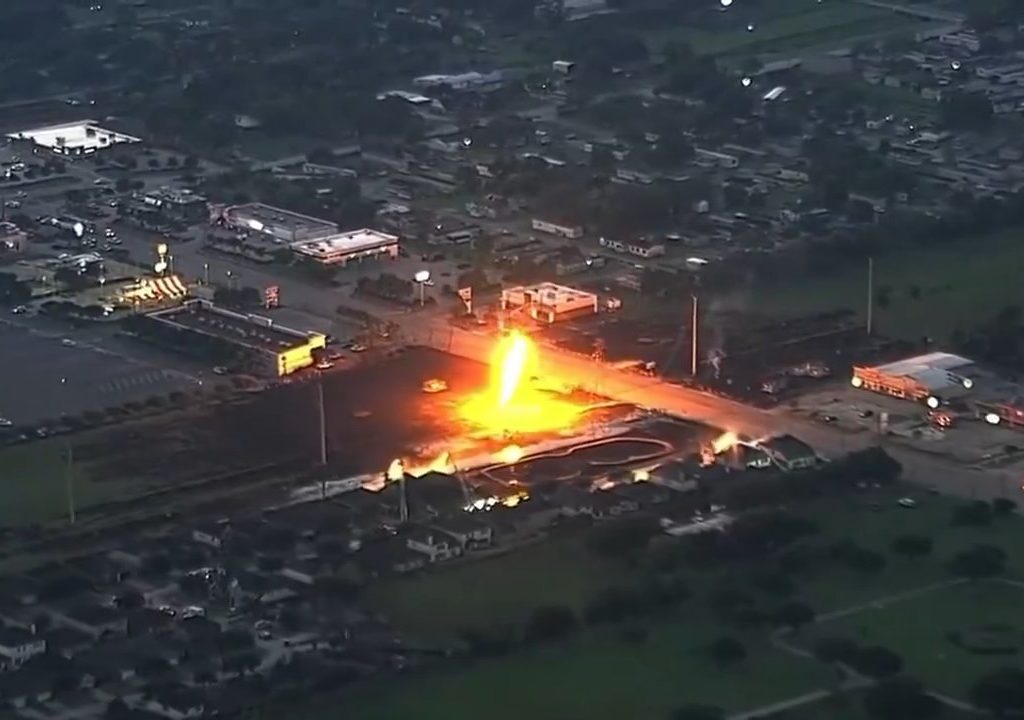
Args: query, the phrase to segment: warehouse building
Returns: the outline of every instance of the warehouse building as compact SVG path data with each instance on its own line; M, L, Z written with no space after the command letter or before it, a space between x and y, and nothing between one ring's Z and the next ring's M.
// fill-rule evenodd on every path
M227 310L205 300L197 299L169 309L150 313L147 317L178 334L200 336L234 352L249 370L267 376L282 377L315 364L319 353L326 347L326 336L320 333L298 331L276 324L269 318Z
M221 211L219 219L224 226L239 232L255 232L266 236L276 242L288 244L330 236L340 232L336 223L260 203L247 204L227 207Z
M598 310L598 295L549 282L526 286L519 286L503 290L501 296L501 310L521 310L537 321L549 324L581 315L597 314Z
M974 388L976 378L980 375L980 371L972 360L944 352L935 352L877 366L854 366L851 381L852 386L892 396L923 403L932 408L936 408L949 400L962 397Z
M349 262L386 256L392 259L397 258L399 253L399 236L368 229L361 229L347 232L334 234L319 238L291 243L292 250L297 254L321 264L345 267Z
M46 126L12 133L6 136L13 140L26 140L61 155L72 156L90 155L100 150L119 144L131 144L141 142L139 138L103 128L90 119L76 122Z

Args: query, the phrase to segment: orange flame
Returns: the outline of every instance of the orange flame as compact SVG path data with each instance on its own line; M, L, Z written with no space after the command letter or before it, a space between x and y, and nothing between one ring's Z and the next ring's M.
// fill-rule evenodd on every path
M524 453L522 448L517 445L510 445L503 448L496 454L496 458L501 462L508 464L515 464L523 457Z
M714 454L717 455L730 450L738 444L739 439L736 433L731 431L727 431L718 437L713 441L711 446Z

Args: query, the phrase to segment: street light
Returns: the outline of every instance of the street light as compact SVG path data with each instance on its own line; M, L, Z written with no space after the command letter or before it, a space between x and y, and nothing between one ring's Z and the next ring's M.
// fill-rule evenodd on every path
M420 291L419 296L421 308L425 305L425 288L431 277L430 271L424 269L415 273L414 278L415 282L419 284Z

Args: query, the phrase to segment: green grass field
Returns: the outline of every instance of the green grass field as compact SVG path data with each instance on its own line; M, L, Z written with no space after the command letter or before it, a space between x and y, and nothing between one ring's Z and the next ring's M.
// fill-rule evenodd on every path
M616 583L624 574L623 569L595 558L575 539L557 539L524 548L500 557L441 569L409 578L396 579L373 589L370 600L407 631L423 637L449 636L467 627L484 626L500 622L517 623L523 621L534 607L546 603L565 603L577 609L600 589Z
M826 672L812 663L790 657L770 647L766 642L748 643L749 657L735 669L718 670L697 649L714 635L714 626L691 619L689 609L676 618L665 618L649 625L649 638L642 644L624 641L614 629L581 635L570 642L532 650L428 677L409 680L398 691L395 686L368 688L339 711L316 708L306 716L310 720L405 720L459 720L484 716L494 720L585 718L592 720L620 720L626 717L642 720L662 720L674 708L689 702L716 703L735 710L769 703L808 691L825 680Z
M960 700L969 700L969 689L979 676L1016 662L1016 656L978 654L962 649L948 639L949 632L974 630L991 625L1006 625L1024 632L1024 616L1021 611L1024 600L1024 589L989 582L952 587L878 608L870 608L852 615L816 626L810 638L821 636L847 637L859 643L886 646L903 657L906 671L919 679L929 688Z
M67 516L68 504L66 445L62 439L53 438L37 442L0 449L0 526L16 526L47 522ZM72 474L75 503L80 510L103 502L124 498L140 489L132 479L104 479L96 477L86 465L74 464Z
M993 316L999 309L1009 304L1024 304L1024 289L1019 280L1024 270L1024 229L1012 229L982 238L970 238L926 250L917 248L895 250L875 259L875 290L887 286L892 289L889 308L876 307L876 329L884 335L914 339L927 335L944 342L956 328L966 329ZM767 278L751 285L747 297L760 314L791 317L840 308L854 309L863 314L866 294L867 263L856 263L824 276L782 282ZM909 293L915 285L920 291L920 299L913 299Z
M875 34L888 34L914 24L913 19L884 10L846 1L819 3L815 0L777 0L763 5L754 15L743 14L741 7L728 11L736 14L735 31L696 30L685 27L667 27L645 35L652 49L660 49L666 42L677 41L687 42L699 54L726 55L740 53L750 54L793 51ZM747 32L744 27L748 21L754 24L754 32Z
M588 717L598 720L628 717L664 719L671 709L688 702L708 703L736 712L770 704L826 686L830 676L824 668L771 647L768 629L741 631L723 627L708 602L709 591L725 578L742 578L750 573L725 568L686 574L693 596L672 613L631 623L648 631L645 642L625 640L622 625L583 630L570 641L518 651L504 658L478 661L385 685L361 685L340 705L334 701L309 705L300 720L396 720L409 717L460 720L485 715L496 720ZM858 497L823 500L803 506L799 512L816 520L824 530L807 541L820 547L847 537L886 556L887 566L871 576L828 563L799 580L798 596L820 612L855 606L950 579L944 563L954 554L976 543L998 544L1010 553L1010 576L1024 578L1024 520L1010 517L981 528L951 526L951 512L959 501L922 493L916 510L899 509L895 500L909 491L903 488ZM390 582L373 589L369 602L406 632L427 640L451 635L462 629L522 622L533 608L546 603L563 603L578 608L603 587L622 582L634 571L627 565L597 558L579 541L563 537L496 557ZM940 657L948 648L945 631L978 623L982 617L1005 618L1024 597L999 591L977 596L976 611L969 608L971 596L943 590L884 609L804 629L801 637L808 643L816 634L847 634L889 646L905 655L910 671L944 689L954 681ZM721 633L735 635L751 655L735 669L719 669L699 650ZM925 534L936 542L932 556L912 561L893 554L889 548L894 537L909 533ZM818 704L786 714L786 718L806 719L867 720L858 702L839 708ZM984 669L984 662L973 662L965 672L960 689Z

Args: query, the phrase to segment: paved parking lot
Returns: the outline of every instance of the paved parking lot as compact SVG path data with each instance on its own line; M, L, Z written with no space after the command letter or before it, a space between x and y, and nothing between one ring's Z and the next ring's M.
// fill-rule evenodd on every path
M65 345L60 336L23 327L0 323L0 387L0 415L16 424L29 424L65 414L74 415L92 409L100 409L192 387L194 383L182 374L118 354L83 340L74 340L74 346Z

